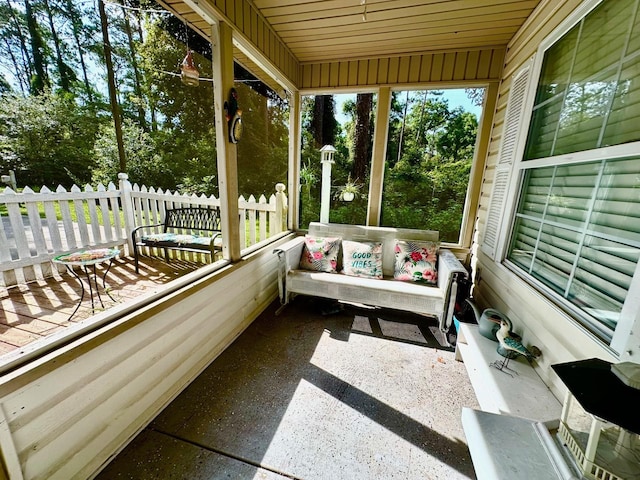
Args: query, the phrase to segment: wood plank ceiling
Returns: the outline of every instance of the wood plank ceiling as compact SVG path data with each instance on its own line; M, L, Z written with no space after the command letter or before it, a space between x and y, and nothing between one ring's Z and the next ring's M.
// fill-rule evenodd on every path
M301 65L422 54L475 50L491 48L504 48L542 0L247 0L270 25ZM183 0L156 0L162 5L188 23L205 38L209 38L210 26ZM266 75L262 75L249 58L235 46L234 53L236 60L278 91L280 87ZM232 9L238 0L204 0L214 4L221 4Z
M315 63L328 61L371 58L389 55L404 55L428 52L479 48L484 47L505 46L541 0L299 0L253 0L254 4L291 51L301 63Z

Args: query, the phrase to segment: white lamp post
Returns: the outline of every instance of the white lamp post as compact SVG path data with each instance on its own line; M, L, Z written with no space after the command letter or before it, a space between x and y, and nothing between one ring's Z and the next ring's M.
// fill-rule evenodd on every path
M332 145L325 145L320 150L321 154L322 174L321 195L321 199L320 222L325 223L329 223L330 195L331 197L331 169L334 162L334 155L337 150Z

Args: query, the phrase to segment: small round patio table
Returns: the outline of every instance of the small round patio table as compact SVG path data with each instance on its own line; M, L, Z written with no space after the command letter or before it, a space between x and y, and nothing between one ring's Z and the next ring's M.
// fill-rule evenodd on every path
M102 288L112 301L116 301L106 288L106 277L115 257L119 255L120 249L104 248L100 249L80 250L59 255L53 258L51 262L64 265L67 269L79 282L81 289L81 294L80 299L76 307L67 320L70 320L75 315L83 301L85 292L84 283L73 267L80 266L86 277L89 288L89 295L91 300L92 314L95 313L94 291L100 302L101 307L105 308L98 287L96 269L96 265L107 262L109 262L107 267L102 277ZM92 285L92 281L95 286L95 291Z

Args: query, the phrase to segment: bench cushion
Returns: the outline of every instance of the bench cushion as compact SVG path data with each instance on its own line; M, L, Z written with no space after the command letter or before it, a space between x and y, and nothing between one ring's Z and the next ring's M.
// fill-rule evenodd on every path
M164 233L159 233L157 234L150 234L141 237L141 243L148 246L159 247L176 247L203 250L209 250L210 248L212 236L202 236L186 234ZM214 239L214 248L222 248L222 239L220 235Z

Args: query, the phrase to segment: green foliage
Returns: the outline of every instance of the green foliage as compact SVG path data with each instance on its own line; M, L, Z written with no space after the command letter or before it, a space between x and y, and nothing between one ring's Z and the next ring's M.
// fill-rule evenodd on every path
M382 225L401 227L439 230L441 241L458 242L477 131L477 119L474 115L459 108L451 110L446 101L440 98L440 92L418 92L411 96L404 93L395 95L392 103L395 113L390 126L388 143L395 149L387 152L382 219Z
M15 169L19 184L33 186L47 185L51 188L60 184L69 188L76 179L82 182L88 182L91 178L91 170L96 163L92 153L94 142L100 129L105 123L106 119L97 115L86 106L77 104L71 95L44 90L40 95L24 96L16 94L6 94L1 97L0 106L0 170L5 171Z

